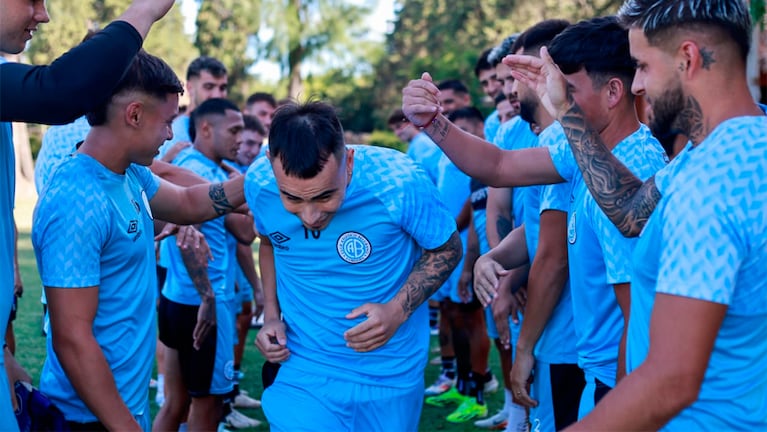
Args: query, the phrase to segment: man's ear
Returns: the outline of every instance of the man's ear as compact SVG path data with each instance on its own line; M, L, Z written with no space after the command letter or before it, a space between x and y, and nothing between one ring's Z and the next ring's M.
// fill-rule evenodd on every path
M124 118L126 123L132 127L138 128L142 127L142 123L145 116L145 110L146 108L142 102L138 101L135 101L128 103L124 110Z

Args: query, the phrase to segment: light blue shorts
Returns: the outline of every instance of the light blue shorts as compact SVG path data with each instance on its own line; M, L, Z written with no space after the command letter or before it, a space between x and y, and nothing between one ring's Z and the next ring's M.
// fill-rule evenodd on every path
M280 370L274 383L265 390L262 396L263 409L272 431L406 431L417 431L423 400L423 383L419 382L407 389L377 386L355 383L294 370L283 366Z

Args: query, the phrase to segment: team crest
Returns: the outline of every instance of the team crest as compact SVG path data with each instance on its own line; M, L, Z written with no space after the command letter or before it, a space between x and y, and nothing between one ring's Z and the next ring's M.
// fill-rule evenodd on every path
M338 237L337 244L336 246L339 256L345 261L351 264L356 264L364 262L370 255L372 250L371 244L366 237L359 233L355 232L347 232Z
M577 238L576 225L576 212L573 212L571 216L568 224L568 228L567 232L568 236L568 241L571 245L575 243Z

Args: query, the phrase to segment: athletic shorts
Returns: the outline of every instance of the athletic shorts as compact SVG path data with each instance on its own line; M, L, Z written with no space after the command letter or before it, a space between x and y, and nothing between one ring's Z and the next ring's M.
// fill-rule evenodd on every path
M332 431L336 432L351 431L417 431L422 406L424 390L422 382L415 383L412 387L405 389L360 384L294 370L283 366L272 385L262 393L262 407L272 431Z
M552 432L561 430L578 420L579 405L585 384L584 374L577 364L553 364L537 361L535 366L534 379L531 388L531 397L538 401L538 406L531 408L530 413L531 431Z
M578 418L580 420L591 412L596 405L612 388L594 376L586 373L586 384L581 396Z
M235 328L232 302L216 302L217 323L215 332L208 335L199 350L193 349L193 332L197 321L198 305L187 305L174 302L162 295L158 316L160 340L167 346L178 351L181 375L189 394L193 397L203 397L213 395L227 395L233 391L234 375L234 352L233 348Z

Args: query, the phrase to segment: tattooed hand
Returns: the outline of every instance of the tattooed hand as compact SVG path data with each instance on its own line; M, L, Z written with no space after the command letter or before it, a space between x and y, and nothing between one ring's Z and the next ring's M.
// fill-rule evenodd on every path
M572 103L567 91L567 83L563 75L548 53L546 47L542 47L540 51L540 58L527 55L509 55L501 61L511 68L513 77L535 91L545 109L556 119L561 119Z

